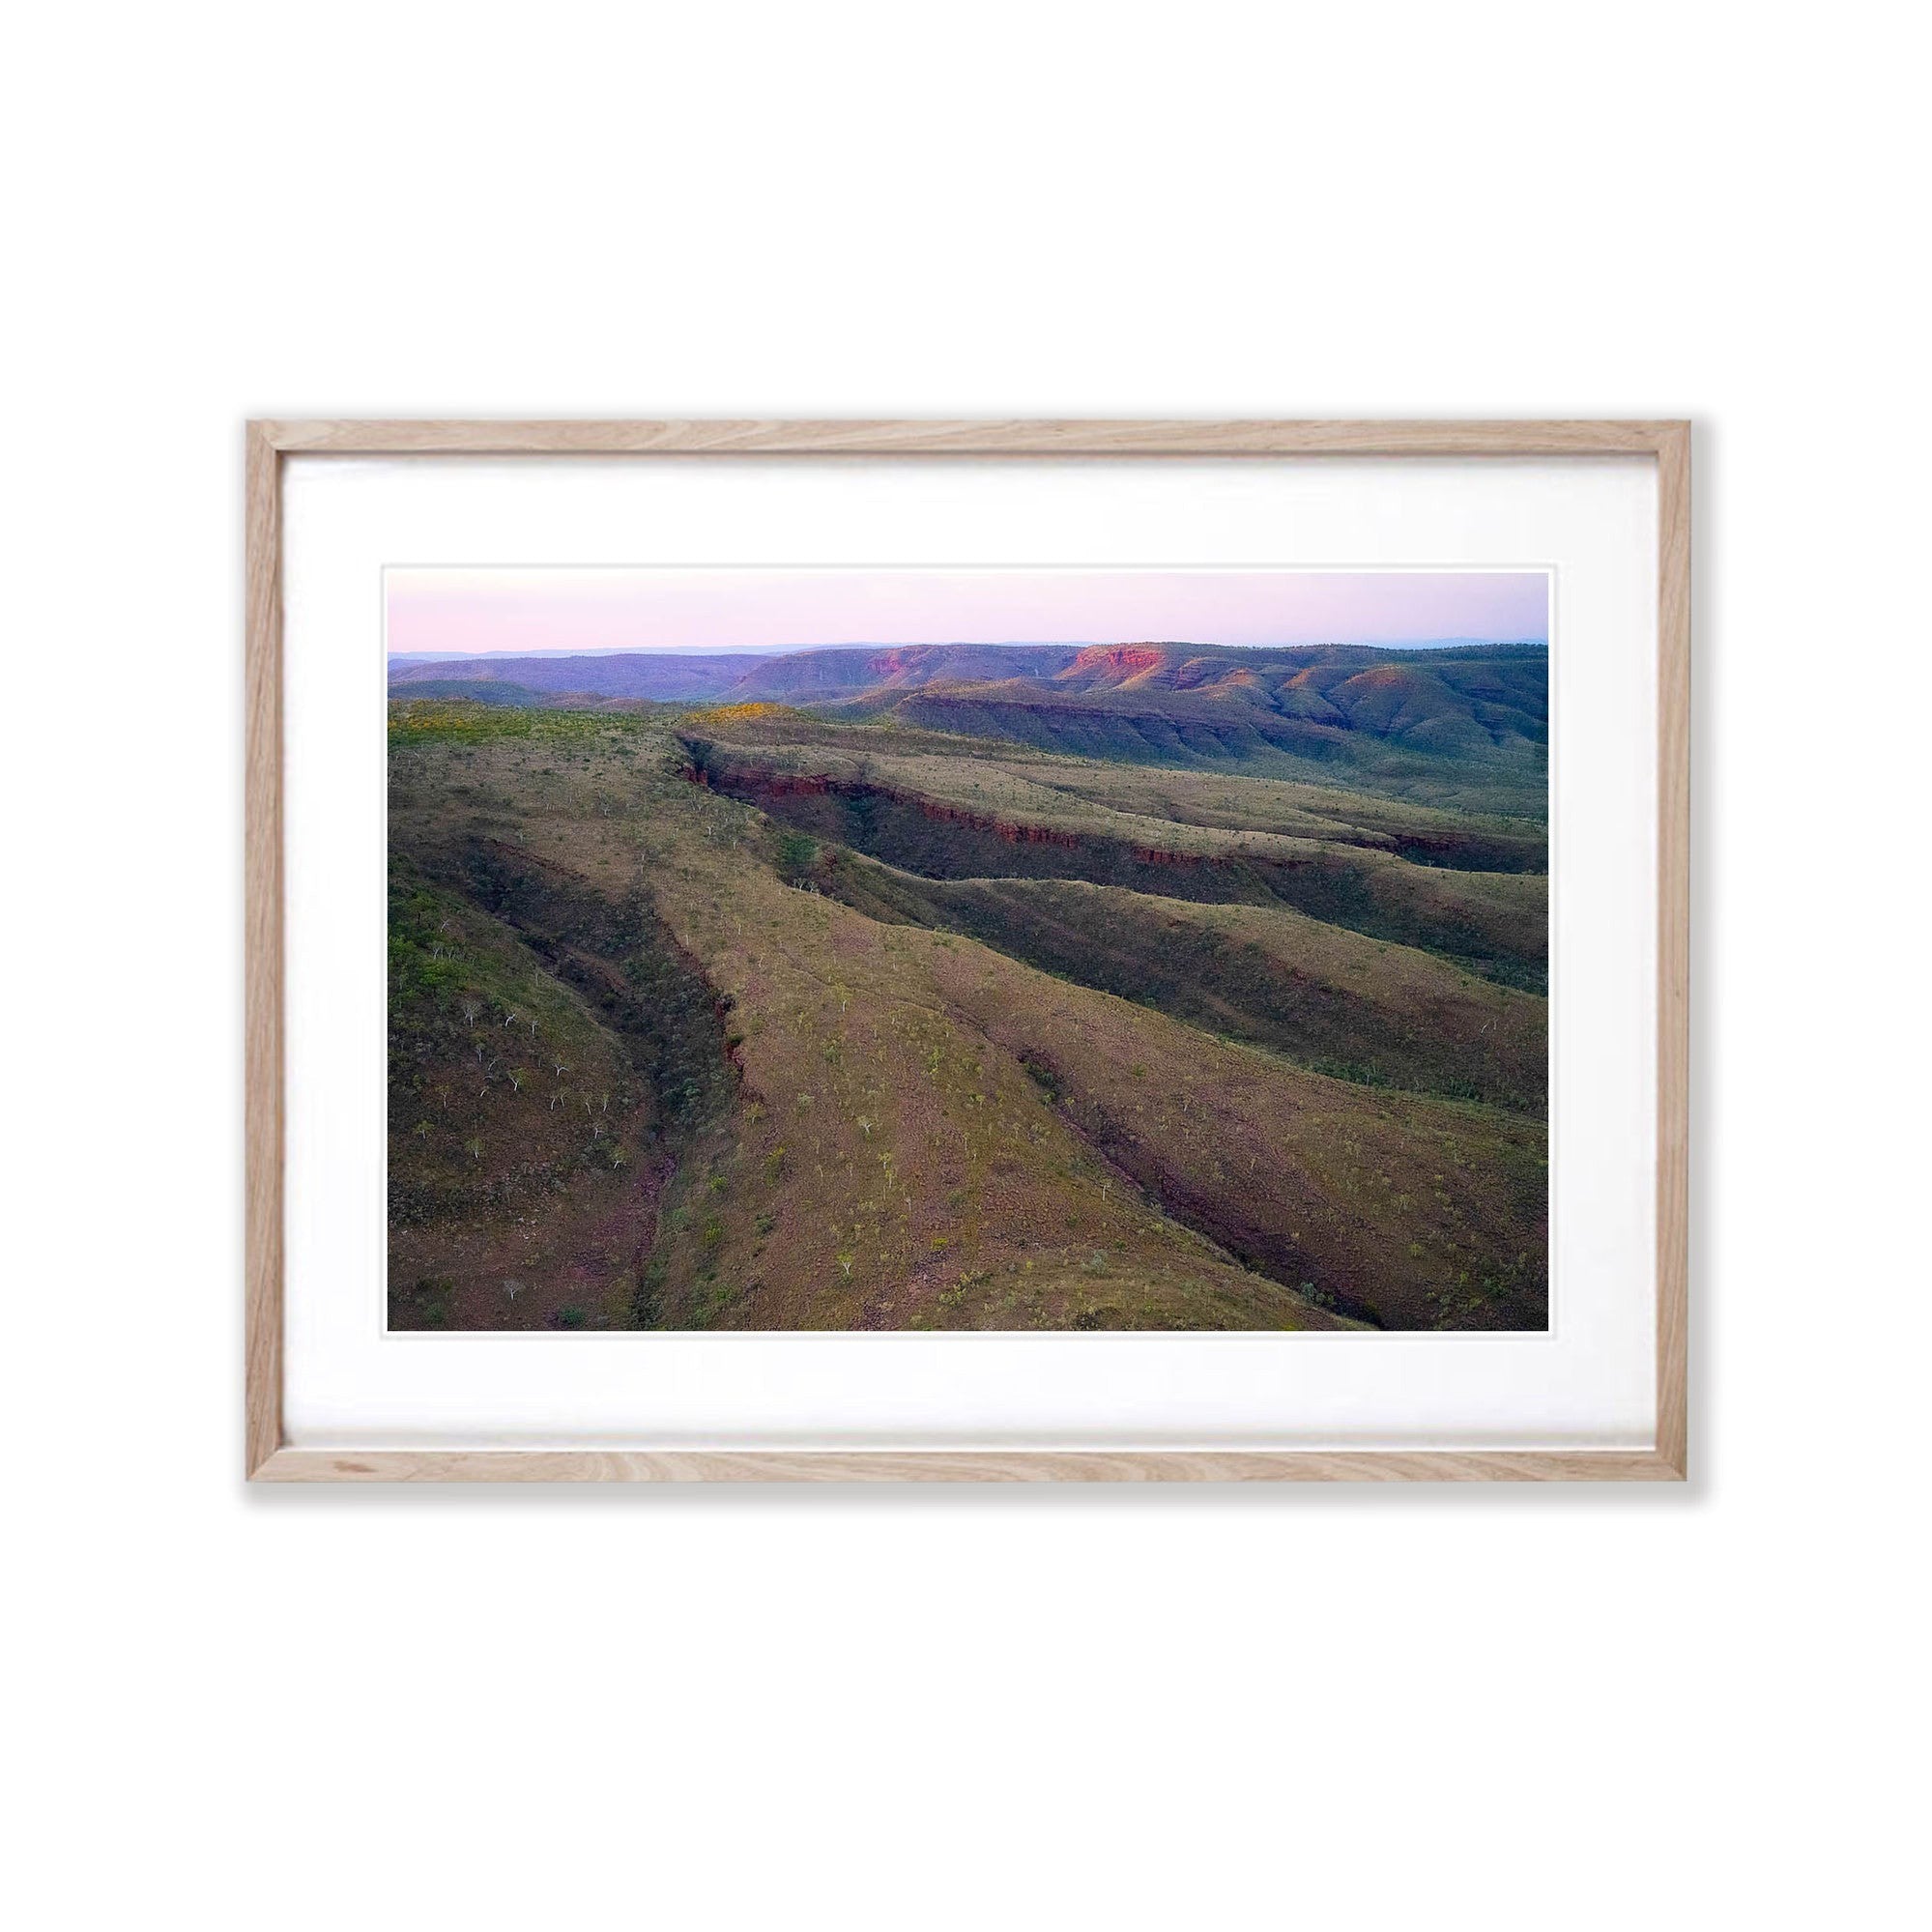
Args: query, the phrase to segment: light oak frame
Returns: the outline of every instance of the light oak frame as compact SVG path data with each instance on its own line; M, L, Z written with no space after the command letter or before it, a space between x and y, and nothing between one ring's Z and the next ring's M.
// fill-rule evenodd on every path
M1689 423L1678 420L1410 421L328 420L253 420L246 425L245 526L246 831L245 1476L263 1482L546 1482L1682 1481L1687 1473L1690 498ZM1269 1449L620 1451L300 1449L283 1441L282 1418L284 1078L283 1066L281 459L287 454L471 454L1160 457L1342 455L1460 457L1652 456L1658 470L1657 1405L1656 1446L1646 1451L1333 1452Z

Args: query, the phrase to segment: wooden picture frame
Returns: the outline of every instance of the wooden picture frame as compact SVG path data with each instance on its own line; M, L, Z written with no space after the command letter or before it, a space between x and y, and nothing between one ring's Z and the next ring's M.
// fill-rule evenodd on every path
M245 428L246 906L245 1477L259 1482L913 1481L1681 1481L1687 1474L1688 992L1690 428L1679 420L1426 421L995 421L253 420ZM730 1451L306 1449L286 1443L282 1423L284 1260L282 459L290 454L909 457L1492 457L1642 456L1657 463L1658 590L1657 933L1656 1442L1641 1450L1326 1452L1294 1450Z

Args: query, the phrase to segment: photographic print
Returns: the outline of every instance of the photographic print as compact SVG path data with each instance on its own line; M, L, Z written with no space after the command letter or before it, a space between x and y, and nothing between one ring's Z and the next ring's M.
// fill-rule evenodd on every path
M1542 1331L1547 1327L1547 776L1550 581L1544 570L391 568L385 573L389 740L388 1308L393 1330Z

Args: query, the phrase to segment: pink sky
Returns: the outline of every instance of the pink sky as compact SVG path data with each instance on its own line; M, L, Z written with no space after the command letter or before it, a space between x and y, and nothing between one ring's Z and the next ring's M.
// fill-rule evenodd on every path
M835 644L1173 641L1236 645L1344 642L1402 643L1456 637L1512 641L1547 639L1547 582L1545 572L1228 570L499 568L394 568L386 571L389 651L461 653L583 649L697 650L744 646L778 650Z

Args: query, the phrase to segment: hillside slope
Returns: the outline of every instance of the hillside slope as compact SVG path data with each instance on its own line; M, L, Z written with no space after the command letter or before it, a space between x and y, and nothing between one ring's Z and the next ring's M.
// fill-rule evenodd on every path
M391 979L391 1319L400 1325L763 1327L1540 1327L1544 1320L1543 1153L1536 1051L1542 1003L1444 964L1272 906L1171 901L1061 879L944 883L876 864L692 780L689 752L655 719L433 703L397 706L391 727L391 849L399 897ZM1081 933L1106 929L1124 998L1077 966ZM1137 974L1181 942L1219 971ZM912 910L864 899L880 884L942 899ZM1525 877L1432 871L1445 889ZM1168 820L1170 842L1227 834ZM1365 847L1358 853L1427 877L1432 870Z

